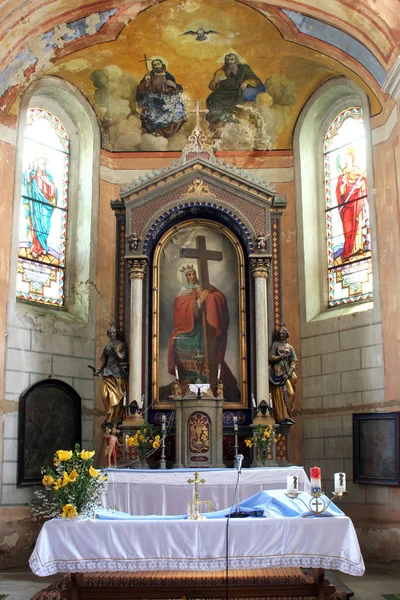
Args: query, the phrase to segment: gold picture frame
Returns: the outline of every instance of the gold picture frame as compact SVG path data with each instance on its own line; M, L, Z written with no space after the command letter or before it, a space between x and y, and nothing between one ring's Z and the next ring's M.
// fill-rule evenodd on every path
M238 239L226 226L207 219L191 219L171 228L161 237L155 249L152 270L152 325L151 356L152 396L153 408L169 409L175 406L171 400L173 384L175 377L171 364L171 339L174 329L174 312L177 308L176 300L183 276L182 270L190 264L199 275L199 280L204 274L204 264L206 264L206 276L212 289L219 293L229 310L229 325L226 336L226 351L224 352L221 378L224 383L224 396L229 380L231 391L233 388L231 374L237 383L237 387L224 404L225 408L247 407L247 347L245 262L243 249ZM216 372L209 382L214 392L216 385ZM202 251L207 252L207 260L195 255ZM208 344L205 355L209 352L210 344ZM227 382L223 381L225 372ZM208 373L212 372L211 363Z

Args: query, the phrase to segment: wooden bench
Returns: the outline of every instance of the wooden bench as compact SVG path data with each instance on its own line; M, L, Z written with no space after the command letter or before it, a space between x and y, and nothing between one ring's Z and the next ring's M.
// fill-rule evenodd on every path
M115 572L73 573L71 577L71 600L115 600L115 598L127 600L179 599L185 597L189 599L246 598L261 598L265 599L280 598L302 599L311 597L320 600L332 600L336 588L325 579L323 569L313 569L311 574L305 574L300 568L270 568L267 569L230 570L227 587L225 571L175 571Z

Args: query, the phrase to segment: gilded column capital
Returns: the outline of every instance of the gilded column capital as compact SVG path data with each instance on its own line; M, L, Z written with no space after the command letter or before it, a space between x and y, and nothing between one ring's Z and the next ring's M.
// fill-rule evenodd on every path
M144 279L147 268L148 259L143 257L141 258L126 258L128 272L131 279Z
M271 268L271 256L254 256L250 258L250 267L252 274L254 278L260 277L261 278L268 278L269 273Z

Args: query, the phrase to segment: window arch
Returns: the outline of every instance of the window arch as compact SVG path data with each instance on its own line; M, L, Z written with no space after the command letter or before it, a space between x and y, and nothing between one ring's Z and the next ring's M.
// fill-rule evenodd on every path
M298 224L299 286L300 297L304 300L300 306L303 323L309 323L369 310L379 311L379 268L375 251L371 252L375 247L375 213L373 199L370 193L368 209L370 228L366 233L369 249L363 256L352 256L348 263L356 273L355 262L361 268L362 263L369 261L367 273L368 280L359 294L359 281L350 289L352 283L350 274L344 287L348 296L333 293L330 287L337 273L338 280L343 275L344 265L339 264L340 247L344 250L344 233L336 193L339 175L345 165L344 157L340 157L340 168L335 157L356 145L358 162L363 144L363 159L358 165L368 179L369 190L373 190L372 147L371 132L369 124L369 106L367 94L355 84L342 76L326 82L309 98L297 122L294 134L296 217ZM345 142L335 137L335 132L344 131L351 122L364 126L362 136L358 131L353 138L347 132ZM372 268L373 264L374 288L372 298ZM336 210L336 220L331 219ZM347 126L340 130L347 120Z
M21 99L17 143L16 173L14 199L15 204L14 233L15 245L18 251L13 255L11 267L15 275L14 284L10 289L10 300L16 299L15 309L20 313L33 311L37 314L47 314L42 310L63 309L67 321L70 315L86 322L90 316L89 304L94 298L92 284L96 277L97 229L99 195L100 133L96 115L84 96L68 82L56 77L46 76L33 83ZM36 223L29 223L29 203L38 199L39 209L46 207L46 197L32 198L25 188L29 159L34 157L34 149L40 156L42 149L47 159L46 165L57 189L57 199L49 197L46 223L50 221L51 229L47 241L47 249L40 245L47 253L39 253L34 246L35 256L30 252L32 245L31 235ZM29 267L36 269L36 297L29 281L23 289L21 261L30 260ZM52 262L52 287L43 285L43 293L40 288L42 281L49 282L49 263L56 253L59 266ZM33 135L32 128L35 123L40 135ZM47 234L44 228L40 233L42 241ZM24 205L21 196L21 189L26 200ZM41 269L45 269L41 279L39 273ZM56 300L54 289L60 294ZM33 301L21 303L20 299ZM27 298L29 292L33 297Z
M367 177L366 172L366 142L362 108L358 106L350 106L341 111L331 123L325 136L323 148L328 272L328 306L331 307L371 299L373 294L372 283L371 239Z
M23 166L21 203L16 294L17 298L55 306L64 306L65 259L68 215L68 182L70 151L70 140L64 125L57 116L42 108L28 108L23 146Z

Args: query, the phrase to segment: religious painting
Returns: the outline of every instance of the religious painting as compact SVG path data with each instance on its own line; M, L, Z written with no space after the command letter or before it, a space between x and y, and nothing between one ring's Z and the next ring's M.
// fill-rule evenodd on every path
M153 288L152 387L153 403L171 402L171 398L177 394L177 386L184 394L190 384L199 383L210 386L216 394L217 382L222 382L225 402L243 405L246 401L244 381L247 367L246 354L245 289L243 251L235 236L224 226L207 220L198 219L182 223L168 231L161 239L156 249L153 267Z
M365 483L387 485L399 485L399 412L391 413L369 413L353 415L353 454L354 472L353 479L355 483Z
M351 107L341 112L332 123L325 138L324 151L326 208L329 307L371 299L373 294L372 275L370 218L366 169L366 146L364 126L361 107Z
M211 459L210 456L210 440L211 434L210 430L211 424L208 416L200 412L196 412L191 415L188 422L188 454L190 463L200 464L203 463L209 463Z
M64 278L66 242L69 156L69 138L62 124L54 115L42 109L34 108L28 111L24 142L21 204L17 278L17 298L62 307L64 299Z
M19 409L18 479L18 485L31 485L40 483L42 478L41 467L53 467L53 460L55 452L60 449L68 450L73 449L77 443L81 444L81 399L75 390L63 381L47 379L34 384L21 395Z
M336 76L345 75L357 81L358 75L332 57L329 52L319 52L305 46L296 15L304 23L304 16L270 7L268 15L261 9L231 0L165 0L140 11L134 18L125 20L120 11L100 13L97 37L99 44L93 45L93 35L85 39L86 25L73 18L67 27L74 37L74 48L68 52L68 43L63 45L64 52L47 65L46 73L68 80L83 93L95 110L101 127L103 148L110 151L181 151L196 124L196 107L199 106L199 124L206 136L206 141L218 151L292 149L293 130L301 108L314 91L324 82ZM329 43L344 44L344 32L332 28ZM43 54L51 53L48 39L54 40L60 33L53 31L43 41ZM381 110L377 98L370 92L372 112ZM345 42L347 49L356 42L348 37ZM286 39L288 30L290 18L290 39ZM319 28L313 26L313 36Z

